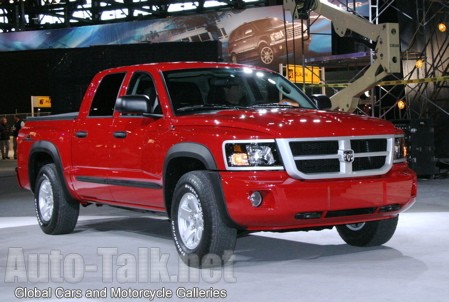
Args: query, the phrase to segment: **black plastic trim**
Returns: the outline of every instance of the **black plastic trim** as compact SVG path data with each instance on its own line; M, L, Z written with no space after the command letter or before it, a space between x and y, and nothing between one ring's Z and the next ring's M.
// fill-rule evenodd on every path
M34 171L35 156L40 153L44 153L48 155L52 158L52 162L55 164L58 175L63 185L63 189L68 197L74 198L70 193L63 172L63 167L58 150L54 144L48 141L36 141L32 146L30 150L30 156L28 166L30 186L33 193L35 185L36 177L39 171Z
M174 159L181 157L193 158L202 162L206 170L205 172L209 174L211 180L214 188L214 192L219 201L218 206L224 222L230 227L240 229L244 229L244 227L238 225L231 219L227 209L221 185L221 180L214 157L210 151L206 146L196 143L187 142L189 143L182 143L175 145L169 149L164 165L164 178L166 177L167 173L166 173L169 162Z
M221 184L222 184L222 180L219 173L215 171L205 171L208 175L211 181L214 191L215 196L217 197L218 203L218 207L223 220L228 227L235 228L240 230L244 230L245 228L243 226L239 225L232 220L227 209L225 200Z
M156 183L151 182L139 181L128 180L116 179L111 179L98 177L82 176L77 176L76 178L78 181L94 183L102 184L106 184L119 186L134 187L138 188L157 189L162 189L162 186Z
M113 133L113 136L116 138L123 139L121 138L126 138L127 136L127 132L125 131L117 131Z
M96 177L84 176L77 176L74 178L78 181L83 182L95 183L100 184L108 184L107 179L105 178Z
M88 136L88 132L86 131L77 131L75 134L76 137L81 138L86 138Z
M78 117L78 112L72 112L68 113L58 114L53 115L43 116L31 117L27 117L26 121L38 121L57 120L73 120Z
M368 208L350 209L343 210L329 211L324 218L344 217L345 216L364 215L367 215L372 214L376 212L376 208L372 207Z
M166 171L168 164L172 159L180 157L188 157L196 159L201 161L207 170L217 170L217 167L214 158L209 150L206 146L196 143L192 143L186 142L188 143L180 143L171 147L168 151L167 154L164 166L164 176Z

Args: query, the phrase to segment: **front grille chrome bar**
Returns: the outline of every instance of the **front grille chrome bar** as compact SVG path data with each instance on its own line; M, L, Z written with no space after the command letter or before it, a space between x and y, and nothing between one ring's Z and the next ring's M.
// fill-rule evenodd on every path
M388 172L393 165L394 135L387 135L385 136L361 136L339 137L279 139L276 140L286 171L291 177L299 179L318 179L339 178L360 177L382 175Z

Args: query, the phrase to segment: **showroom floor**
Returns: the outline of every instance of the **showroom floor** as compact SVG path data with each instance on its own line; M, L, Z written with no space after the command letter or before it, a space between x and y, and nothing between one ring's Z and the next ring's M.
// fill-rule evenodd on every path
M32 193L18 189L13 171L14 161L0 161L0 301L11 301L26 297L30 301L108 301L121 299L131 301L180 300L269 301L418 301L423 302L446 301L449 294L449 179L420 180L418 200L414 207L400 217L398 228L393 238L385 246L370 248L356 248L344 244L334 229L318 232L258 233L238 238L235 254L228 265L219 269L188 269L179 261L170 233L168 221L159 217L150 220L149 215L108 207L89 207L81 209L80 219L74 233L66 235L49 236L42 233L35 220Z

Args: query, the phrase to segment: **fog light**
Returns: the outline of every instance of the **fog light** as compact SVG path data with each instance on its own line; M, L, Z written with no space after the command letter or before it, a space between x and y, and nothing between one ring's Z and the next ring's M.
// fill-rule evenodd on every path
M380 212L388 212L397 211L401 209L401 206L398 204L392 204L394 205L390 205L384 206L380 208Z
M322 212L306 212L302 213L297 213L295 216L296 219L317 219L321 218L322 214Z
M261 204L263 200L263 198L260 192L257 191L250 194L249 199L253 207L259 207Z

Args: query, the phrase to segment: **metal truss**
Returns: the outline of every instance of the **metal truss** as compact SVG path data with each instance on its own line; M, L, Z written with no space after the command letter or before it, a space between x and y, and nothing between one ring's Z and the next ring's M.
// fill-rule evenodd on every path
M399 6L391 4L393 8L407 20L409 26L414 26L416 30L406 43L406 48L402 50L403 73L401 78L395 77L399 85L389 85L379 86L378 98L374 102L374 106L377 107L376 114L383 119L389 116L398 119L404 119L429 118L436 121L443 116L449 116L449 83L447 79L449 72L449 35L448 31L441 32L438 28L438 24L443 23L449 27L449 2L441 0L415 0L414 4L416 8L415 18L405 13ZM398 108L399 101L406 106L402 109ZM386 99L393 99L397 101L392 104Z
M376 24L380 22L384 14L395 12L398 16L401 31L402 73L392 75L389 81L383 81L375 88L370 91L369 96L360 102L356 112L363 115L370 115L387 119L407 119L426 118L434 120L449 116L449 0L414 0L410 1L390 0L369 0L370 10L369 21ZM357 65L353 70L355 75L349 80L349 84L358 79L370 65L356 58L352 64ZM322 77L322 81L328 92L335 93L345 86L327 82ZM348 71L352 66L345 60L338 59L337 70ZM338 2L350 12L352 0L339 0ZM445 24L448 28L442 32L437 28L440 23ZM404 3L415 9L407 11L404 7ZM407 35L402 36L402 31L410 31ZM422 66L416 64L418 60L422 61ZM405 105L401 110L398 104ZM410 32L412 28L415 32Z
M0 0L0 32L20 31L53 28L58 28L118 22L167 17L172 15L202 13L207 11L228 8L244 8L250 6L264 6L277 1L257 0L248 1L242 0L220 0L216 1L202 0L106 0L99 1L90 0ZM175 12L170 8L176 5L186 7L185 9ZM105 14L113 15L113 12L119 12L118 16L113 16L107 19L103 18ZM58 21L56 22L48 22L49 17ZM215 6L207 5L213 2Z

